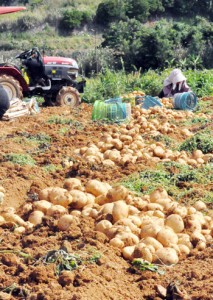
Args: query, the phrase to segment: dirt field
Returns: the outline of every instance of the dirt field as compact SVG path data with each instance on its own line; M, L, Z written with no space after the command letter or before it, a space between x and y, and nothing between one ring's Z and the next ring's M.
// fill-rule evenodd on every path
M53 218L44 218L43 223L22 234L14 233L14 223L8 222L0 226L0 299L59 300L63 299L82 300L105 300L174 299L208 300L213 299L213 253L212 242L207 243L207 247L202 251L194 249L187 256L182 256L177 265L158 267L165 272L161 274L156 272L136 270L122 255L121 250L109 245L106 235L100 232L95 231L95 219L81 216L79 224L75 223L69 231L59 231ZM31 203L38 200L38 194L41 189L52 186L62 187L66 178L75 177L80 179L84 185L90 179L97 179L113 185L125 177L150 167L154 169L158 161L141 160L112 166L88 162L82 157L77 157L74 151L83 147L98 143L104 133L119 125L106 124L91 121L92 105L83 104L71 112L66 108L53 107L41 108L39 114L32 116L27 116L8 122L0 121L1 134L0 139L0 185L5 189L5 197L2 209L13 207L21 217L26 218L23 208L24 203ZM45 263L46 256L50 251L64 249L69 253L74 253L81 257L86 257L85 262L80 264L79 268L72 271L63 271L58 275L56 271L56 263ZM167 293L167 298L163 297L156 288L159 284L165 288L172 284L181 290L175 297L175 292ZM22 159L27 159L26 154L33 160L26 163L17 163L11 153L19 154ZM170 137L179 142L186 138L177 131L169 133ZM99 258L93 261L87 258L98 254ZM201 185L196 188L201 190L208 187ZM195 131L197 127L194 124L191 128ZM146 143L151 144L147 137ZM211 203L207 208L212 209ZM193 199L184 199L185 202ZM207 188L212 191L212 186Z

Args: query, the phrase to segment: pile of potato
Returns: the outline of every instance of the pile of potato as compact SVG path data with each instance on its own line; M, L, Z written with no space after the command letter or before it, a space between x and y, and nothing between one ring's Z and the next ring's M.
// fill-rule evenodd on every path
M161 142L157 142L151 144L142 138L141 134L148 134L151 136L156 136L162 134L167 134L178 131L184 138L193 135L187 128L180 129L169 121L175 119L179 120L189 118L193 116L193 112L189 111L177 111L169 110L164 108L154 107L148 110L142 109L136 107L133 116L133 120L128 124L123 124L120 126L114 126L103 133L98 143L83 147L74 151L76 156L80 156L89 163L102 164L109 167L116 165L124 165L130 162L135 163L138 161L147 161L155 163L162 161L175 161L182 164L190 165L194 167L198 167L208 162L213 156L213 154L203 154L201 150L197 150L191 154L184 151L173 151L169 149ZM151 118L149 117L156 113L159 115L159 120L155 118Z
M171 199L165 190L161 188L157 189L150 194L140 197L131 192L123 186L112 186L107 183L96 180L90 180L83 186L81 181L76 178L70 178L65 180L63 187L48 187L40 191L39 196L39 200L32 203L26 203L23 209L23 213L29 216L26 221L21 218L10 208L1 213L4 222L12 221L19 226L14 231L20 234L37 225L42 224L44 217L53 217L59 230L65 231L70 229L72 225L80 223L80 217L92 217L95 221L95 230L104 233L108 238L110 245L120 249L124 258L130 260L137 258L141 258L150 262L154 262L169 265L178 263L180 255L188 255L193 248L200 250L205 249L207 243L212 242L213 230L213 220L208 211L205 204L201 201L196 202L193 206L184 206Z

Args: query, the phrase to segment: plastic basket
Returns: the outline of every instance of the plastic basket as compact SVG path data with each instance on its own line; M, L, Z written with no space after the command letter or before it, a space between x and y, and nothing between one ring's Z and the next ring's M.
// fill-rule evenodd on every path
M106 103L121 103L122 102L122 98L118 97L116 98L111 98L104 101Z
M100 120L107 119L113 121L121 121L127 119L129 119L131 116L131 104L129 103L115 102L110 102L106 103L105 101L95 101L93 108L92 115L92 120Z
M186 92L182 93L178 93L174 95L173 102L173 106L175 109L186 110L193 110L197 106L198 100L196 96L193 92Z
M154 97L149 96L145 96L145 98L143 102L142 107L144 109L148 109L155 106L159 106L161 107L162 105L160 101Z

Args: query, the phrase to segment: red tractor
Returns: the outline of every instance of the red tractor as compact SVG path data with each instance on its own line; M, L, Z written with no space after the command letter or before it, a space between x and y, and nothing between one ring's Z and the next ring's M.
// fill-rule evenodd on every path
M81 101L79 93L83 92L86 81L83 77L78 81L78 74L79 68L77 63L74 59L61 57L42 56L38 48L32 48L32 49L25 51L15 57L21 61L20 66L8 63L4 63L0 64L0 85L6 90L10 100L17 98L21 99L24 97L39 96L43 97L45 101L44 104L49 105L56 105L60 106L67 105L74 107L80 104Z

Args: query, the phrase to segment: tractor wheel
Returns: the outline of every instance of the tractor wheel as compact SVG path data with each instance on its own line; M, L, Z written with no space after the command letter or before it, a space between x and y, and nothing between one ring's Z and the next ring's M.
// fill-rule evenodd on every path
M9 98L7 93L1 85L0 87L0 119L9 108L10 107L10 103Z
M79 105L81 101L79 92L74 88L72 87L66 86L68 87L62 87L58 94L56 98L56 105L60 106L64 106L66 105L71 107L75 107Z
M19 82L11 76L3 75L1 76L0 77L0 84L6 91L9 97L9 99L10 101L15 98L23 99L22 88Z

